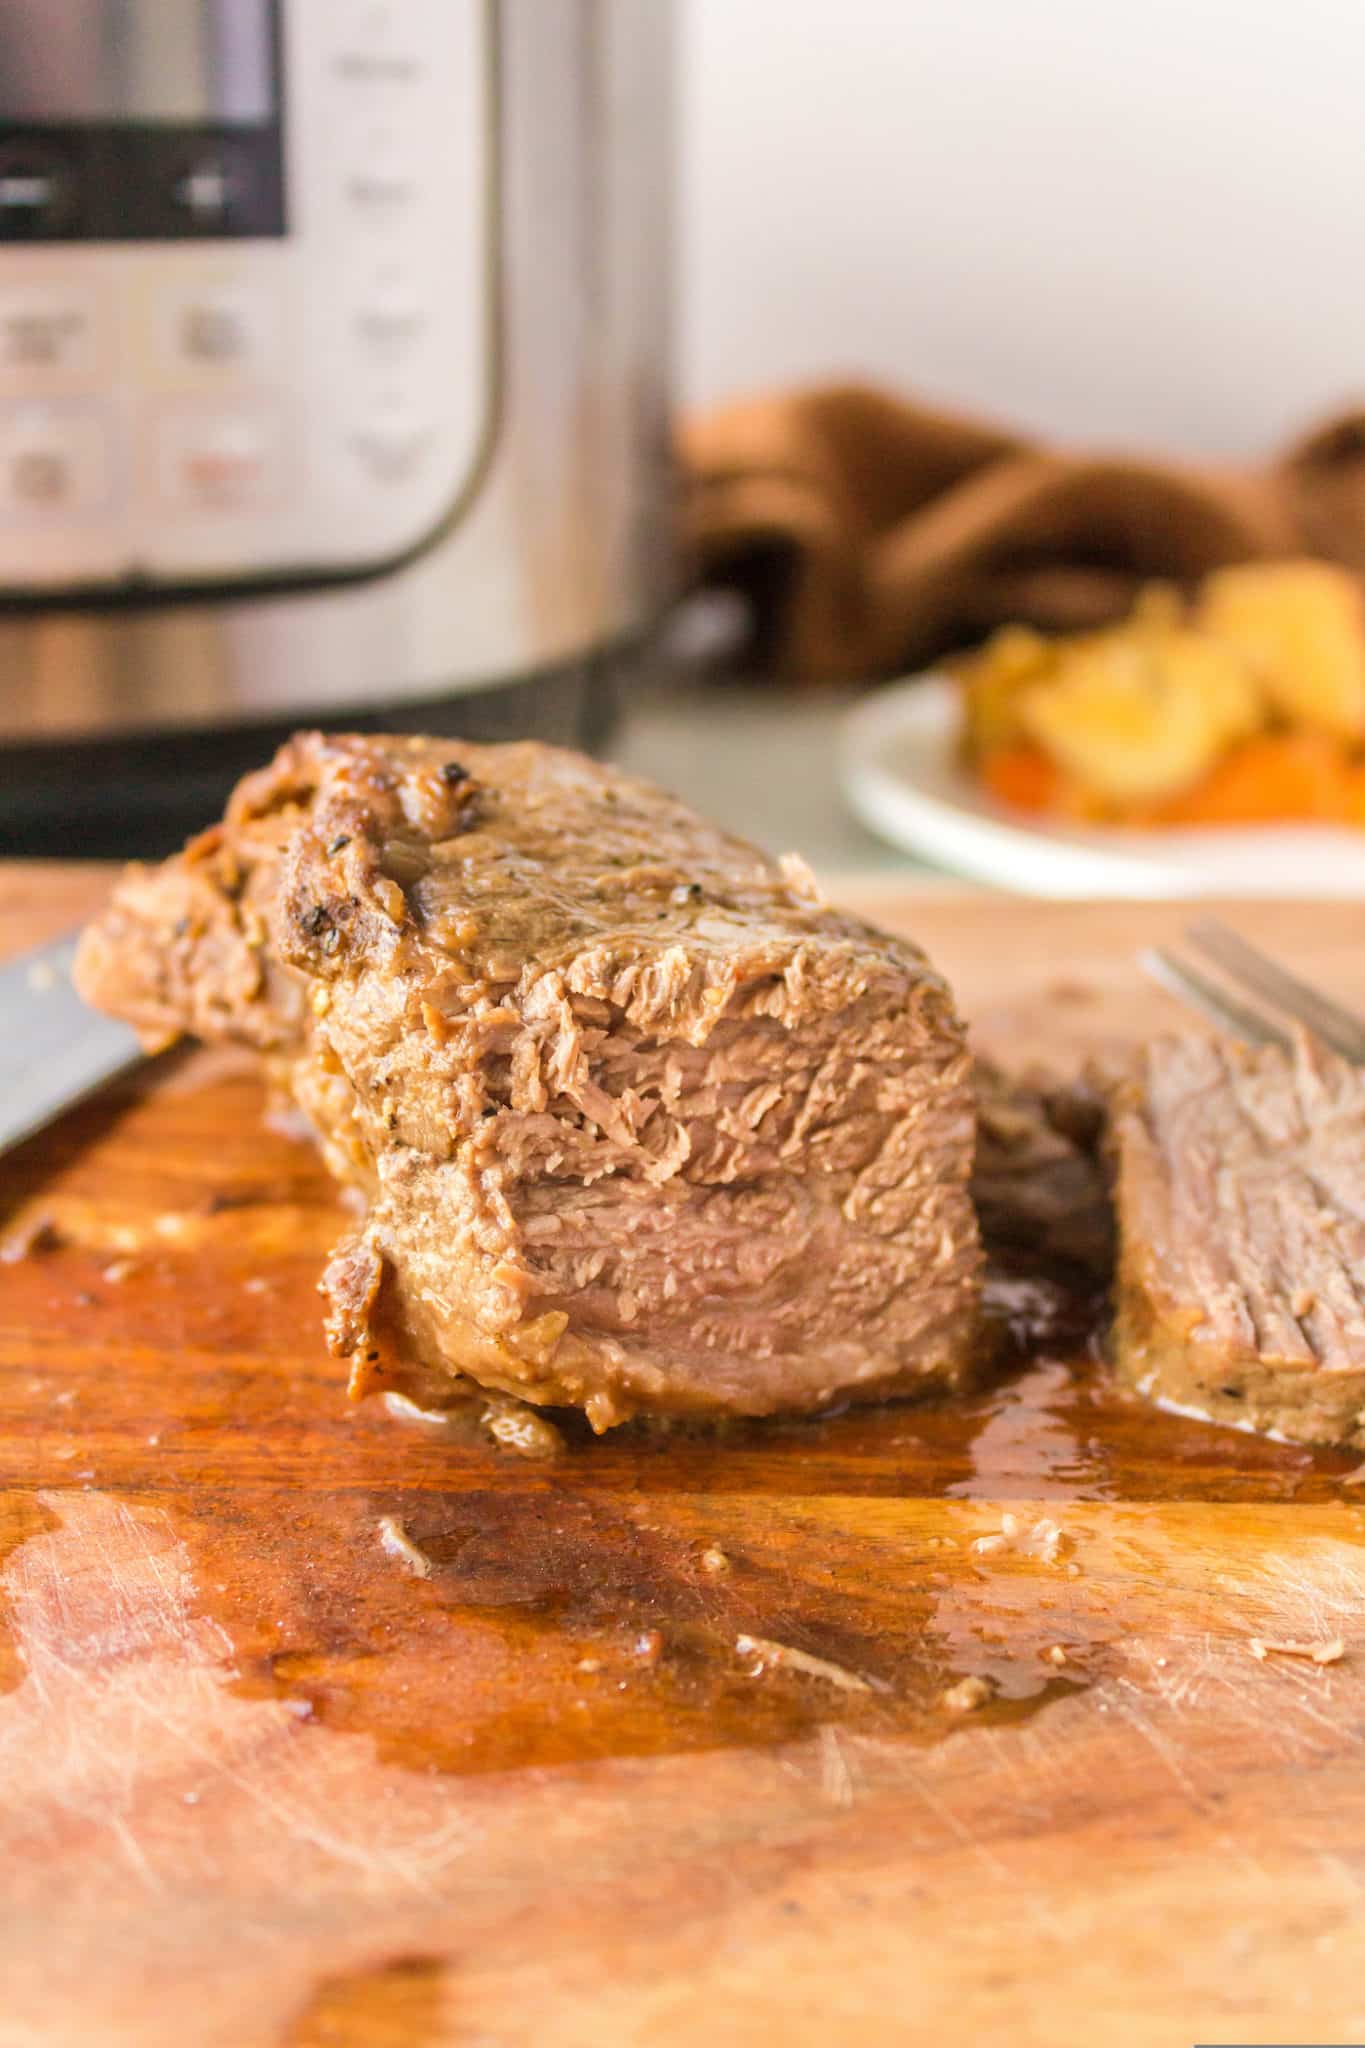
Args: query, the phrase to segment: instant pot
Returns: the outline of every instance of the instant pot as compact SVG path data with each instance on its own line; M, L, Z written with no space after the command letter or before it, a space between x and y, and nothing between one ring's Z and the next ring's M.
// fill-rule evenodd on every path
M666 583L668 238L671 28L668 0L0 0L0 851L153 852L216 811L229 781L299 723L419 727L491 738L523 733L590 744L601 737L614 673L656 617Z

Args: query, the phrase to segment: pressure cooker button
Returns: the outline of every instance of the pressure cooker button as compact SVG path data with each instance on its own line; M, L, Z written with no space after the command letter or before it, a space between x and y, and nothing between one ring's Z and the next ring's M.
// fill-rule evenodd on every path
M107 424L95 407L75 406L49 407L20 406L0 414L0 507L10 518L40 519L89 510L106 500L111 471Z
M161 422L158 451L161 491L172 503L197 511L229 513L253 508L274 499L281 480L277 441L272 420L254 408L201 408L185 406L170 411Z
M237 371L266 357L267 310L260 298L243 288L233 286L192 291L176 290L163 303L161 326L163 352L172 368L185 367L209 371Z
M410 349L420 338L427 324L427 311L417 293L399 277L382 277L357 305L354 316L354 331L361 345L370 356L386 362Z
M239 362L251 353L250 333L235 307L214 302L189 304L182 309L179 326L180 349L187 360L216 365Z
M350 444L374 479L381 482L398 482L406 480L420 468L432 439L430 428L412 420L395 409L393 413L382 413L355 429L350 436Z
M347 199L360 215L387 221L396 212L407 208L417 196L417 179L410 159L396 137L386 134L373 137L362 159L355 163L345 178L344 191Z
M416 192L415 180L399 166L366 165L357 167L348 177L345 188L346 196L359 213L369 216L387 214L411 204Z
M349 82L362 85L406 85L421 76L421 64L416 49L402 38L398 8L388 0L360 0L341 14L342 33L333 62L337 75Z
M369 85L410 84L421 76L420 62L414 53L397 50L370 49L354 45L340 49L335 59L335 70L346 81Z
M69 164L49 143L18 140L0 146L0 242L47 239L73 231L76 214L76 183Z
M35 287L20 287L0 293L0 371L40 376L50 373L88 376L94 372L96 355L96 318L91 300L83 293Z

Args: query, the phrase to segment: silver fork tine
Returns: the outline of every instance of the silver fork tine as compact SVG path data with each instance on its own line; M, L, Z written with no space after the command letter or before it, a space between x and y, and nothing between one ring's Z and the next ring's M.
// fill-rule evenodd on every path
M1139 963L1149 977L1179 999L1193 1006L1225 1030L1250 1043L1278 1046L1285 1050L1292 1048L1289 1036L1258 1013L1244 1006L1217 985L1165 949L1153 948L1139 953Z
M1187 927L1187 939L1235 981L1307 1027L1351 1063L1365 1064L1365 1021L1326 997L1318 990L1295 977L1219 920L1206 918Z

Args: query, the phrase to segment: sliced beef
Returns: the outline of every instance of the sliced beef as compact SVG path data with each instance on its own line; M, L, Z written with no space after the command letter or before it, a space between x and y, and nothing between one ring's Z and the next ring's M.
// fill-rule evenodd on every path
M709 826L662 792L572 754L531 743L477 749L434 740L306 735L235 791L225 820L159 869L132 869L83 943L77 975L87 996L159 1039L183 1031L255 1047L278 1093L305 1115L333 1172L363 1193L368 1218L327 1269L330 1340L351 1362L353 1388L398 1387L431 1401L470 1381L542 1404L580 1404L598 1429L638 1411L760 1414L963 1382L977 1359L980 1251L968 1190L974 1123L970 1061L947 986L915 947L822 906L805 876Z
M1116 1349L1120 1371L1139 1391L1179 1408L1306 1442L1365 1444L1365 1077L1305 1038L1292 1054L1192 1038L1158 1040L1144 1049L1133 1076L1117 1092L1111 1130L1120 1236Z

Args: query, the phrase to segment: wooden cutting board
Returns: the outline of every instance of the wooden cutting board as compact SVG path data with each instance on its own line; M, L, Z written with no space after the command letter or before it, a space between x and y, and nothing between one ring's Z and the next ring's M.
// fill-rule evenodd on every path
M13 1249L45 1217L57 1236L0 1271L0 2044L371 2048L371 2044L890 2043L1131 2044L1365 2039L1365 1492L1348 1484L1356 1459L1283 1447L1128 1405L1093 1365L1059 1356L956 1410L898 1407L714 1437L575 1436L549 1465L347 1404L320 1339L314 1283L339 1210L310 1153L261 1129L254 1079L221 1055L161 1063L0 1164L0 1233ZM873 910L925 940L994 1050L1065 1057L1176 1016L1138 981L1132 950L1179 928L1178 910L903 896L879 888ZM1342 905L1238 908L1238 922L1346 996L1365 1001L1360 913ZM0 870L0 942L8 951L74 919L103 886L89 872ZM1006 1515L1061 1529L1057 1560L971 1546ZM1348 1652L1332 1666L1252 1657L1248 1639L1343 1636ZM989 1706L954 1717L940 1697L968 1674L996 1688ZM795 1647L828 1668L801 1671L736 1645L742 1635ZM380 1539L392 1516L429 1567L420 1577Z

